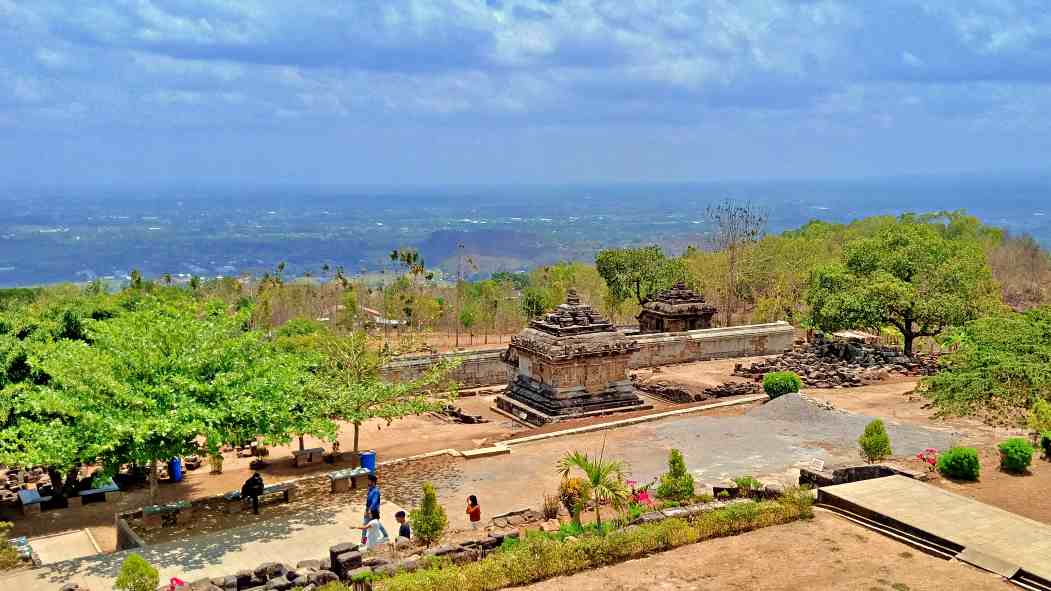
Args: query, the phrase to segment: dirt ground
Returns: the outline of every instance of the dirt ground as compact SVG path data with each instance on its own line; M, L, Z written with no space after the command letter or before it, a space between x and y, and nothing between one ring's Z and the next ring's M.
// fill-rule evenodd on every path
M523 587L522 591L691 591L731 589L753 590L910 591L1008 590L1014 587L997 576L958 562L938 559L843 520L819 509L814 520L767 528L737 536L698 543L641 559Z

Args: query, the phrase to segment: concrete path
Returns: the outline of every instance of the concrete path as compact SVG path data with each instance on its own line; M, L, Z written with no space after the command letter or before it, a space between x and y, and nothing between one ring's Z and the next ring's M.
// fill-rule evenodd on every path
M850 503L964 547L958 558L1008 577L1014 575L1010 568L1019 568L1046 579L1051 579L1051 526L1003 510L906 477L895 476L821 488L820 494Z
M293 565L301 560L326 558L329 547L335 544L360 540L360 532L349 529L362 523L363 505L349 505L336 510L322 510L192 538L188 540L155 545L136 551L160 571L160 581L164 583L174 576L189 582L202 578L231 575L242 569L252 569L265 562L280 562ZM118 553L62 562L0 578L0 589L31 591L57 590L66 582L75 582L94 590L111 589L122 562L130 550ZM384 525L388 532L398 532L393 516L401 507L383 502L381 512Z
M52 564L72 559L95 555L100 551L87 529L82 529L28 539L29 543L40 559L43 564Z

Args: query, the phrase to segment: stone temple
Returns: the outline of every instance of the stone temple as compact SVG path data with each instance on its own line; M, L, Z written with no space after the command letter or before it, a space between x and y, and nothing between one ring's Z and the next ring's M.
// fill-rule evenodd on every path
M648 408L638 396L627 374L628 363L633 353L639 350L639 344L626 336L589 306L582 304L575 290L569 290L565 303L528 325L521 333L513 337L503 359L515 369L515 374L506 391L496 399L496 408L534 425L539 425L569 418Z
M683 332L691 330L711 328L711 321L717 309L706 302L703 295L687 288L683 282L679 282L670 289L652 295L645 300L637 317L641 333Z

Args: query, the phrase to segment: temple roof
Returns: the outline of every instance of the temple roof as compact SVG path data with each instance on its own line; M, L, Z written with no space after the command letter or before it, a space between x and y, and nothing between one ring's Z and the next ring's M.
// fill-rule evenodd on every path
M616 330L615 326L590 306L582 303L578 295L574 289L569 289L566 298L566 302L557 306L554 310L545 314L541 318L530 321L529 327L555 336L567 336L591 333L612 332Z
M627 355L639 349L637 342L628 338L609 321L588 305L582 304L575 290L570 289L567 294L566 302L540 318L530 322L527 328L512 338L508 353L508 361L515 362L519 351L526 351L554 360L559 359L563 360L586 356L607 355Z
M667 315L713 315L716 311L715 307L707 303L703 295L686 287L685 283L680 281L671 288L651 295L643 303L643 312L649 311Z

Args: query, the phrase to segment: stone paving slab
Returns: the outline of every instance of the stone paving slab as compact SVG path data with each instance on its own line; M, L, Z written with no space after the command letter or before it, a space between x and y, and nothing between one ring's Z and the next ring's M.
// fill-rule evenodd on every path
M82 529L59 533L53 535L30 538L29 543L44 565L97 554L99 550L87 529Z
M1051 526L903 476L893 476L821 488L821 494L844 501L965 547L960 558L972 554L985 557L984 561L998 565L997 570L1006 570L1004 565L1013 565L1046 579L1051 579Z
M190 582L201 578L231 575L242 569L252 569L265 562L281 562L293 566L300 560L325 558L331 545L360 540L360 531L349 529L362 523L363 505L354 503L335 510L326 509L222 531L182 540L153 545L140 549L65 561L29 571L21 571L8 576L0 575L0 590L57 591L64 583L73 582L96 591L111 589L122 562L128 553L137 552L158 569L161 583L165 583L173 576ZM393 516L401 507L384 501L381 506L382 522L388 532L397 532L397 524Z

